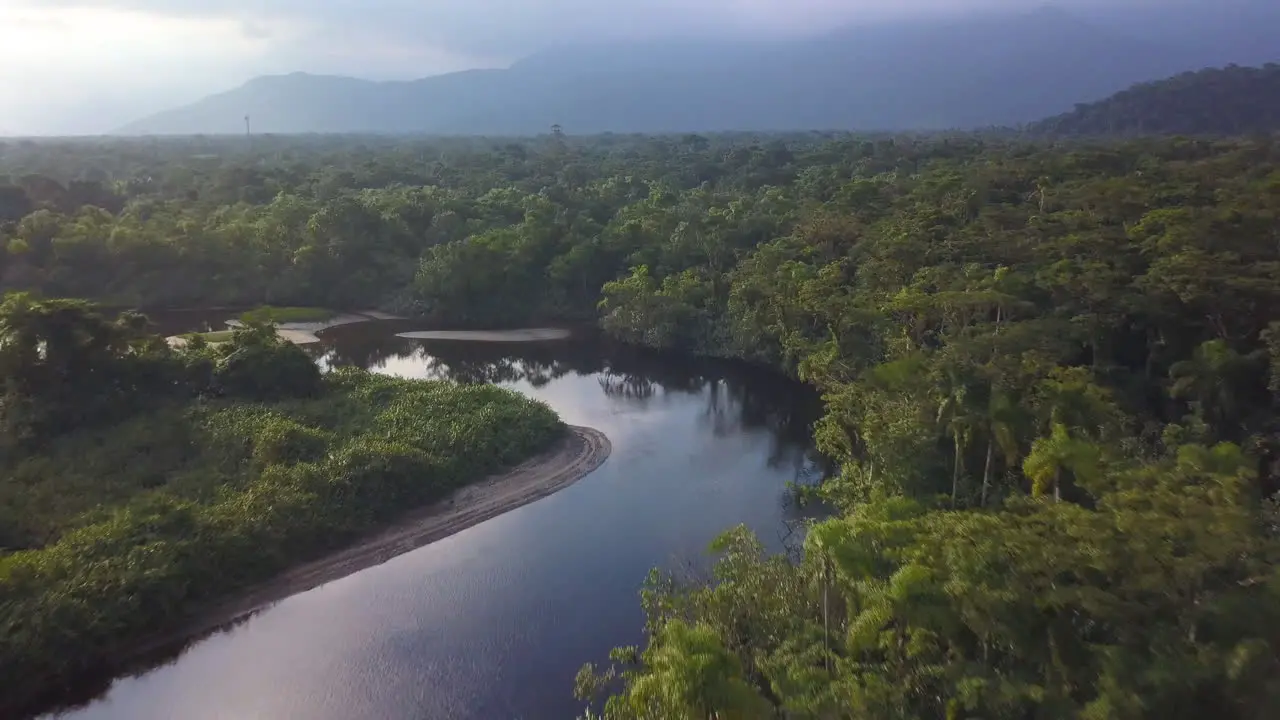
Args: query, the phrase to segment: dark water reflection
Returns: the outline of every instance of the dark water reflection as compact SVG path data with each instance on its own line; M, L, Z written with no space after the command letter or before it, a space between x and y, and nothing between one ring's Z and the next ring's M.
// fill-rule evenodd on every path
M346 720L354 718L572 718L579 709L572 696L573 675L583 662L604 660L610 646L642 642L637 592L649 568L701 561L703 548L722 529L745 522L778 550L796 513L785 499L787 481L813 482L820 473L809 439L818 401L804 388L762 372L722 363L683 360L630 349L592 338L546 343L426 342L397 338L382 324L333 329L313 352L324 367L354 365L408 377L499 383L547 402L568 422L600 428L610 437L615 451L604 467L564 491L386 563L283 601L230 630L202 639L164 667L116 681L107 695L65 716L98 720L293 718Z

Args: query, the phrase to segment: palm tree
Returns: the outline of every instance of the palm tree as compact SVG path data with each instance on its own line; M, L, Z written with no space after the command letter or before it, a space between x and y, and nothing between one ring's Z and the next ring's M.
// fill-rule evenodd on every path
M1169 394L1176 399L1184 399L1196 404L1208 422L1220 430L1235 416L1239 408L1235 390L1241 378L1254 372L1256 363L1253 357L1241 355L1227 345L1225 341L1215 339L1206 342L1197 347L1191 358L1174 364L1170 369L1171 384Z
M1089 442L1072 438L1065 425L1055 424L1050 435L1036 440L1023 464L1023 472L1032 482L1032 495L1039 497L1052 492L1055 502L1060 502L1064 473L1070 472L1077 480L1092 480L1098 473L1099 453L1097 446Z
M671 620L663 626L643 658L650 671L636 679L628 694L629 703L638 716L679 720L752 720L771 716L768 703L745 678L739 660L726 649L714 629L705 624L689 625L679 620Z
M1046 176L1041 176L1035 182L1035 190L1031 196L1038 198L1038 207L1040 215L1045 213L1048 199L1048 193L1052 185L1051 179Z
M988 436L980 498L980 506L985 508L990 492L990 482L994 450L998 447L1004 454L1006 465L1010 467L1017 464L1019 449L1015 428L1019 425L1019 412L1007 394L997 391L992 393L988 406L986 421Z
M1038 400L1036 404L1042 429L1051 431L1057 423L1095 438L1103 436L1107 428L1117 423L1120 414L1110 396L1110 390L1095 383L1091 372L1088 368L1072 367L1057 369L1037 386Z
M954 448L951 498L954 506L958 499L960 479L964 471L963 458L973 431L982 424L982 418L971 405L968 385L954 371L948 371L945 377L946 381L937 413L937 422L951 437Z

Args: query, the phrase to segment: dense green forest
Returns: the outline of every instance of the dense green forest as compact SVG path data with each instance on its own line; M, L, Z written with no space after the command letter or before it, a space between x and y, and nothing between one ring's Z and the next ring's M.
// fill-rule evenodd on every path
M715 547L721 559L704 583L653 574L642 596L650 627L648 647L619 649L611 666L585 669L578 690L609 718L844 718L1271 717L1280 705L1280 517L1274 501L1280 474L1280 144L1271 135L1211 141L1178 137L1060 144L981 136L815 136L546 137L531 141L273 138L71 143L5 146L0 172L9 172L3 287L141 306L274 303L335 307L382 306L458 325L516 325L536 320L596 320L610 334L638 345L746 360L799 377L823 392L826 413L815 429L820 449L842 469L819 492L838 512L811 529L801 558L769 558L745 531L732 531Z
M0 675L0 709L6 714L65 681L124 661L141 640L161 640L200 608L307 559L341 547L400 514L547 448L564 429L548 407L494 386L399 380L347 368L323 375L311 358L265 325L250 325L216 348L195 340L179 351L147 332L145 317L132 313L108 322L82 301L39 301L15 293L0 304L0 473Z
M1033 134L1101 137L1123 135L1166 134L1216 136L1270 133L1280 130L1280 65L1268 64L1260 68L1231 66L1184 73L1164 80L1139 84L1098 102L1077 105L1073 111L1031 124L1028 129Z
M435 269L490 253L531 252L529 272L541 274L543 262L581 246L613 224L618 210L650 195L651 187L689 188L733 174L732 185L789 184L801 169L781 140L760 144L727 138L714 143L692 135L684 140L619 137L591 143L550 137L530 144L474 140L397 142L384 138L254 138L252 148L242 139L9 143L0 157L0 174L12 179L0 189L0 222L4 222L5 251L0 257L0 287L35 291L48 296L90 296L115 305L152 307L272 304L343 307L379 305L429 310L441 289L426 290L419 299L410 294L420 255L439 245ZM522 304L532 312L591 313L598 287L617 273L614 258L582 258L595 266L565 260L560 285L578 287L575 295ZM459 321L487 320L508 296L491 298ZM541 290L539 277L517 278L521 298ZM429 284L431 267L421 273Z

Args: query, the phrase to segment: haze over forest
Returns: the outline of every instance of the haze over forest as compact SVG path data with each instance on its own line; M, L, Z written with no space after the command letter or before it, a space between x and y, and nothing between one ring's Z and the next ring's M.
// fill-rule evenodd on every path
M240 133L247 113L258 132L358 131L528 134L561 122L569 132L831 129L922 129L1027 123L1104 97L1138 82L1212 66L1277 61L1273 40L1280 27L1280 7L1267 0L1196 0L1105 2L1062 0L1046 6L1000 0L914 0L889 4L858 0L712 0L691 4L660 0L638 6L578 0L414 3L397 0L370 3L220 0L17 0L0 9L0 88L0 134Z
M972 0L0 0L0 134L116 133L120 137L0 138L0 678L0 718L212 720L222 717L345 717L816 720L1272 719L1280 716L1280 61L1280 0L1062 0L1055 6ZM430 548L423 545L528 504L522 514ZM344 586L273 604L345 575Z

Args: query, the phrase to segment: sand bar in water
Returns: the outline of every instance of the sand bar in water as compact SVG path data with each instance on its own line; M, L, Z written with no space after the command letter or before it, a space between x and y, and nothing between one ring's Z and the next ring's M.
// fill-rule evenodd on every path
M398 337L413 339L447 340L490 342L526 342L568 339L572 335L569 330L561 328L534 328L530 329L479 331L421 331L398 333Z
M277 334L282 338L292 343L302 345L321 342L316 333L329 328L359 323L382 320L401 320L405 318L379 311L361 311L357 312L339 314L327 320L314 322L292 322L276 324ZM182 347L187 343L183 336L173 336L166 339L173 348ZM226 325L231 328L241 327L242 323L237 319L227 320Z

